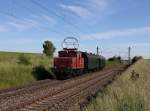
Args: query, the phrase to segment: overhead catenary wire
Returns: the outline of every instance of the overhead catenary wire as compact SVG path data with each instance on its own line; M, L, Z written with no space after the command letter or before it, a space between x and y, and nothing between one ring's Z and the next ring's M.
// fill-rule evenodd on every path
M15 4L14 3L16 3L15 1L11 1L14 2L12 3L13 7L12 5L10 13L9 12L5 12L0 10L0 14L10 17L14 19L18 19L18 18L14 13L14 11L11 11L15 9L14 8ZM48 30L48 29L55 33L56 33L56 35L62 36L62 31L61 33L58 31L52 29L52 28L44 26L40 26L39 25L40 29L44 30ZM63 35L66 36L65 32ZM27 8L23 7L26 9L29 9ZM22 4L22 6L23 6L23 5ZM12 9L12 8L13 8L13 9Z
M92 30L91 26L90 26L84 22L83 20L85 20L80 16L79 16L74 13L71 13L78 18L80 17L81 18L79 19L83 21L82 24L83 24L87 27L86 31L87 29L89 33L90 32L92 31L91 28ZM62 0L58 0L63 4L64 4L66 3Z
M30 0L31 2L39 7L49 13L50 11L51 13L52 14L61 19L62 21L71 26L78 31L80 31L77 33L76 31L76 35L80 33L79 32L81 32L81 29L77 26L68 20L67 20L62 16L58 14L58 13L51 10L51 11L46 7L40 3L34 0Z
M38 28L42 29L43 30L48 30L53 32L57 35L62 36L62 35L66 36L66 33L64 32L62 32L55 30L54 29L47 26L39 26ZM20 6L18 7L23 8L30 13L35 13L33 10L28 7L24 5L14 1L15 4L19 4L16 6Z
M13 1L17 6L20 6L18 7L23 8L29 12L33 14L34 13L36 13L26 5L21 4L21 3L15 1L15 0ZM17 5L17 4L18 4L19 5Z
M13 0L11 0L11 14L13 17L14 5Z
M17 18L17 16L13 15L15 14L11 15L13 14L6 12L0 10L0 14L6 15L6 16L14 18Z
M81 29L79 27L68 20L67 20L62 16L55 11L51 10L50 10L45 6L38 2L34 0L30 0L31 2L39 7L43 10L44 10L49 13L50 11L51 13L52 14L61 19L62 20L64 20L62 21L69 25L73 27L75 29L77 30L75 31L79 31L75 33L74 33L76 37L77 35L77 37L82 35L79 33L80 31L81 33ZM87 28L88 26L87 30L91 29L90 28L88 25ZM96 38L94 37L93 37L91 38ZM89 30L89 32L90 32L90 31ZM72 33L72 35L73 35L73 34ZM98 39L97 38L97 40L98 40ZM98 44L98 43L97 42L97 44Z
M9 12L5 12L0 10L0 14L7 16L13 19L17 20L21 19L19 17L15 15L13 11L10 11L10 14ZM42 30L49 30L56 34L57 35L62 36L62 32L57 31L49 27L45 26L38 26L38 28L40 28ZM63 33L64 36L67 34ZM11 10L15 10L13 9L11 8ZM15 2L14 0L13 2ZM23 6L23 5L22 4L22 6ZM14 9L14 6L13 7Z
M92 32L93 34L93 30L91 30L95 27L92 27L88 24L85 23L83 18L79 16L74 13L71 13L78 18L80 17L80 20L84 21L81 23L86 26L86 28L87 32L91 34ZM99 39L91 35L91 38L95 39L97 43L98 46L99 42ZM64 0L58 0L63 4L65 4Z

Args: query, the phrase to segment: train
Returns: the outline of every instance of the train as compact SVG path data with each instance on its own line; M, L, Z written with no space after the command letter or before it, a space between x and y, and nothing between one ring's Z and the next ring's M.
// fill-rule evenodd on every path
M81 51L78 51L77 48L70 48L66 47L62 50L58 52L58 57L55 57L54 60L54 66L53 70L58 80L59 79L65 79L74 77L79 76L88 72L92 72L96 71L101 70L105 67L106 61L105 57L101 56L101 55L89 53ZM76 39L74 38L67 38L64 40L66 45L67 42L65 41L68 39ZM73 43L74 45L76 44L74 43Z

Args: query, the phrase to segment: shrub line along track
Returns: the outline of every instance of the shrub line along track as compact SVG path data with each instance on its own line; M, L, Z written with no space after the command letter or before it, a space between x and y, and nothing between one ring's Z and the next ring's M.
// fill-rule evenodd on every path
M68 111L72 109L74 105L81 104L85 102L86 98L91 96L95 94L96 92L100 90L106 85L114 79L114 77L126 68L124 65L120 67L109 70L105 70L100 72L96 72L93 74L89 74L71 79L62 81L52 81L48 80L35 83L31 85L26 86L18 88L7 90L1 90L0 93L0 111Z

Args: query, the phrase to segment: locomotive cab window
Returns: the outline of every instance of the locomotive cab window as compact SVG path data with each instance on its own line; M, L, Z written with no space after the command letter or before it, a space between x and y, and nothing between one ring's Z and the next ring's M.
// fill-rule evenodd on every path
M76 57L76 52L72 52L74 51L70 52L69 53L69 57Z
M59 57L76 57L77 55L75 51L60 51L59 53Z

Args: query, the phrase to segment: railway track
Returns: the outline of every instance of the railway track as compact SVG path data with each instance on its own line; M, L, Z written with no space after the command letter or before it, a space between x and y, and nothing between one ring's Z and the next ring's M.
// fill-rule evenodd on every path
M19 88L1 91L0 92L0 111L68 111L72 109L75 104L81 104L85 101L87 97L94 95L97 91L101 89L111 81L113 80L115 76L125 69L125 66L121 67L120 67L109 70L107 70L99 72L95 72L95 73L90 75L90 74L63 81L52 81L48 80L39 82L37 84L35 83L31 85L26 86Z

